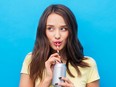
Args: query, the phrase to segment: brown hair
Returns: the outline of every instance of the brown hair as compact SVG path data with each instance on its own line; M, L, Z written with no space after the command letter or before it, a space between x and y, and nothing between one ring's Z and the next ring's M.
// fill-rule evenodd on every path
M71 10L65 6L60 4L54 5L50 5L50 6L46 8L41 17L38 25L36 37L34 48L32 54L32 60L30 64L30 75L31 79L35 82L36 79L38 78L42 79L43 72L45 68L45 62L49 57L52 53L52 52L51 48L52 49L48 43L50 42L48 40L45 33L46 27L46 22L48 17L51 13L55 13L63 17L65 22L66 22L66 25L68 25L69 37L68 37L66 46L64 47L62 52L64 53L61 53L64 58L66 58L67 62L66 61L67 70L68 74L73 77L75 76L71 73L71 72L68 66L69 62L76 70L78 75L81 75L81 73L78 67L78 66L83 67L88 67L89 65L81 60L85 59L83 53L83 48L77 36L78 25L77 24L76 19Z

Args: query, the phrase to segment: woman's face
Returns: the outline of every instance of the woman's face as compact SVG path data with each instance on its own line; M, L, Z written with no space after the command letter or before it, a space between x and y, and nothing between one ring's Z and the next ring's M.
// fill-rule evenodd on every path
M47 19L46 28L46 35L50 43L50 47L51 45L52 49L57 50L61 50L66 44L69 33L68 29L66 28L68 28L62 16L61 16L57 14L53 13L49 15Z

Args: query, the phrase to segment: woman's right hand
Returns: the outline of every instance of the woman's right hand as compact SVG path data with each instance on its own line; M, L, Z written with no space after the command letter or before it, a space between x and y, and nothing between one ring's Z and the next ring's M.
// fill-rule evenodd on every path
M45 75L43 79L42 78L42 82L40 82L39 87L44 87L42 86L46 87L49 87L52 81L53 73L54 66L56 63L60 63L61 61L61 59L58 53L55 53L51 55L45 63L45 74L43 75Z
M52 79L53 75L53 72L54 66L56 63L60 63L61 61L61 59L58 53L55 53L51 55L45 63L46 77L47 78Z

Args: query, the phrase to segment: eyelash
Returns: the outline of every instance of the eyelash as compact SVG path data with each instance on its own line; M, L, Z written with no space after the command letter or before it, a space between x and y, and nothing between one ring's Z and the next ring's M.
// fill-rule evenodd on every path
M64 28L60 28L60 30L66 31L68 29L66 28L62 27Z
M65 31L67 31L67 28L63 27L61 28L60 29L60 30ZM51 31L54 30L54 29L55 28L51 27L46 28Z
M55 28L50 27L46 28L49 30L53 30Z

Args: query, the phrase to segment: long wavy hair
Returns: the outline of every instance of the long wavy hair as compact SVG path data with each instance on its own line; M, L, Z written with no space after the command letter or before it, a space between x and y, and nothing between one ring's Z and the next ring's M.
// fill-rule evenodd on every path
M38 79L42 80L43 74L45 67L45 61L47 61L49 57L53 52L51 47L50 46L48 39L46 36L46 32L45 34L46 28L46 22L49 15L53 13L57 14L63 17L64 20L67 26L68 26L69 36L68 36L66 45L62 50L64 51L61 51L61 56L67 60L66 65L68 74L72 77L75 77L69 68L68 64L70 63L75 69L77 72L77 74L81 76L81 73L78 67L79 66L85 68L85 67L89 67L90 66L86 63L82 61L84 59L83 48L77 36L79 35L77 35L78 29L78 27L75 16L74 15L71 10L67 7L63 5L59 4L53 4L55 5L50 5L50 6L46 8L41 17L38 25L36 37L34 48L32 54L32 59L30 65L30 77L34 83L37 78L40 78Z

